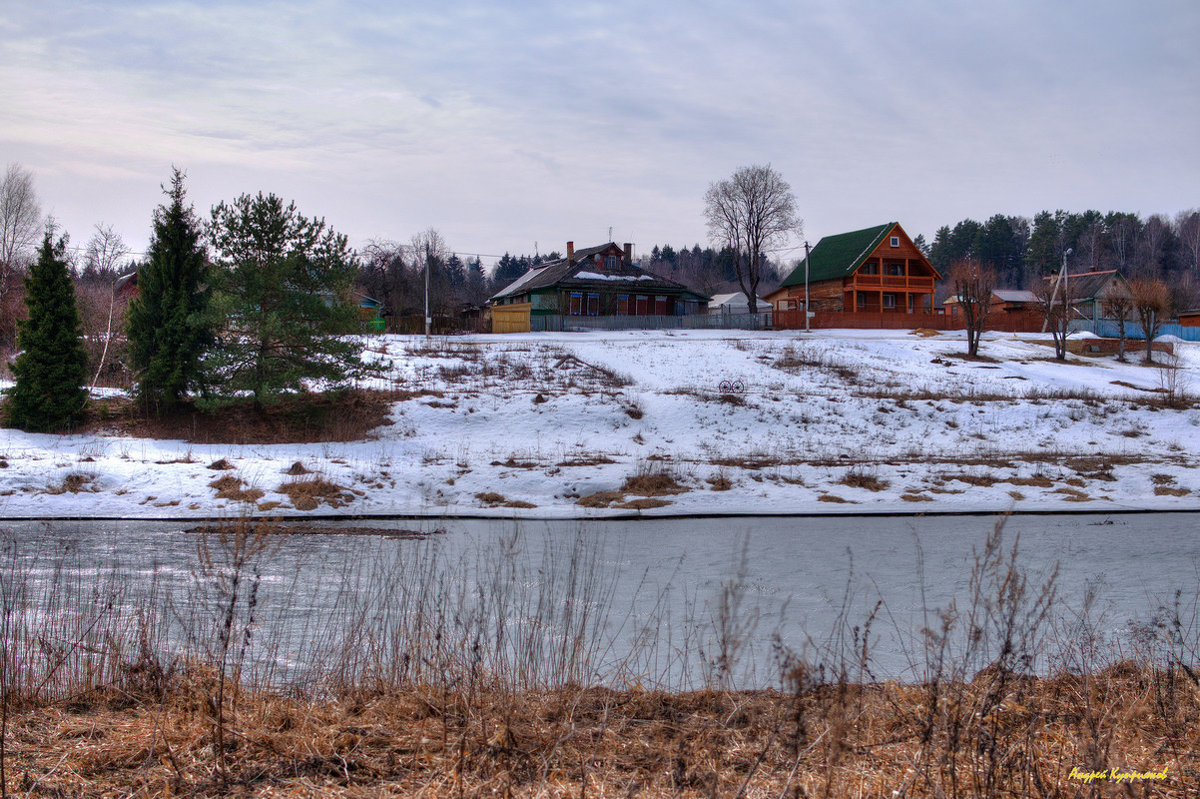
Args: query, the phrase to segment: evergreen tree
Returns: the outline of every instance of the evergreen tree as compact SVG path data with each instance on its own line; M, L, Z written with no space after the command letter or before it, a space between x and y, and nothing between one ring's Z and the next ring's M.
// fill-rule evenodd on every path
M201 358L212 337L205 314L209 300L206 252L201 239L202 227L191 206L185 206L184 173L175 168L170 189L164 188L170 204L159 206L154 213L152 237L145 261L138 271L138 294L129 307L126 327L131 362L138 378L138 396L146 404L161 412L172 408L199 379Z
M210 306L212 317L228 326L227 334L219 338L204 363L209 391L202 403L210 408L229 403L246 394L252 395L257 407L278 400L283 393L304 391L309 380L336 386L361 373L365 369L359 357L361 343L345 336L360 329L359 315L351 296L358 267L345 237L327 228L324 220L304 218L292 203L286 205L276 195L256 195L242 195L230 205L221 203L212 210L211 239L217 258L213 272L214 293Z
M21 353L11 367L15 380L15 386L9 391L5 410L7 425L31 431L49 432L67 429L81 422L87 396L85 387L87 355L82 342L82 328L75 300L67 254L67 236L61 236L56 244L52 240L52 230L47 228L39 254L25 281L28 318L18 323L17 343Z

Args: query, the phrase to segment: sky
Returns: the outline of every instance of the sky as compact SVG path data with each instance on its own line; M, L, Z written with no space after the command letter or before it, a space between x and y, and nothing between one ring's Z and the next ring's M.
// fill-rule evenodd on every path
M708 185L749 164L770 164L791 185L808 240L897 220L914 237L969 217L1095 208L1171 214L1200 205L1200 4L1194 0L961 2L834 0L538 2L288 0L284 2L152 0L4 0L0 5L0 160L30 169L43 207L83 247L97 222L112 226L136 252L147 245L152 214L174 164L186 171L188 193L203 218L214 203L261 191L277 193L362 246L373 240L402 241L433 226L456 252L496 256L628 240L645 253L655 244L706 244L703 197ZM778 253L786 262L798 252L799 237Z

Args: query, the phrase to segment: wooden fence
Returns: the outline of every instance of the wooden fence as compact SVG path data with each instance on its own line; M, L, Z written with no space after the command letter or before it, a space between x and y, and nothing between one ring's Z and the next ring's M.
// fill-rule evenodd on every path
M810 322L811 329L847 328L854 329L914 329L923 328L944 331L965 329L962 316L925 313L882 312L814 312ZM1005 313L988 315L984 329L1002 332L1040 332L1042 328L1042 317L1035 313ZM776 310L774 318L774 328L779 329L801 330L805 328L803 310Z

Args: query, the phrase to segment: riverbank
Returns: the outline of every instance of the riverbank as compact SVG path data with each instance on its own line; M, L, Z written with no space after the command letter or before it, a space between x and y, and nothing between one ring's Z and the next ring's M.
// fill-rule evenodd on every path
M102 392L90 431L61 437L4 430L0 453L0 518L227 518L231 516L625 518L661 515L884 514L1200 510L1200 481L1196 476L1200 421L1191 394L1200 384L1198 345L1178 342L1175 356L1159 366L1074 355L1065 364L1053 361L1046 336L987 334L979 359L964 359L962 334L913 335L903 331L819 331L811 334L726 331L633 331L431 339L388 336L366 339L367 355L384 366L379 378L357 386L361 403L345 408L345 440L279 442L241 422L216 430L138 430L103 419L120 392Z

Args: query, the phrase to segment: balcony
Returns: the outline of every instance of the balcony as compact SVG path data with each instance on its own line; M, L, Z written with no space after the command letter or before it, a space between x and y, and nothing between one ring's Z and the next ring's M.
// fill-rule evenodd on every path
M934 281L933 277L920 276L868 275L857 274L850 278L846 287L847 290L888 290L930 293L934 292Z

